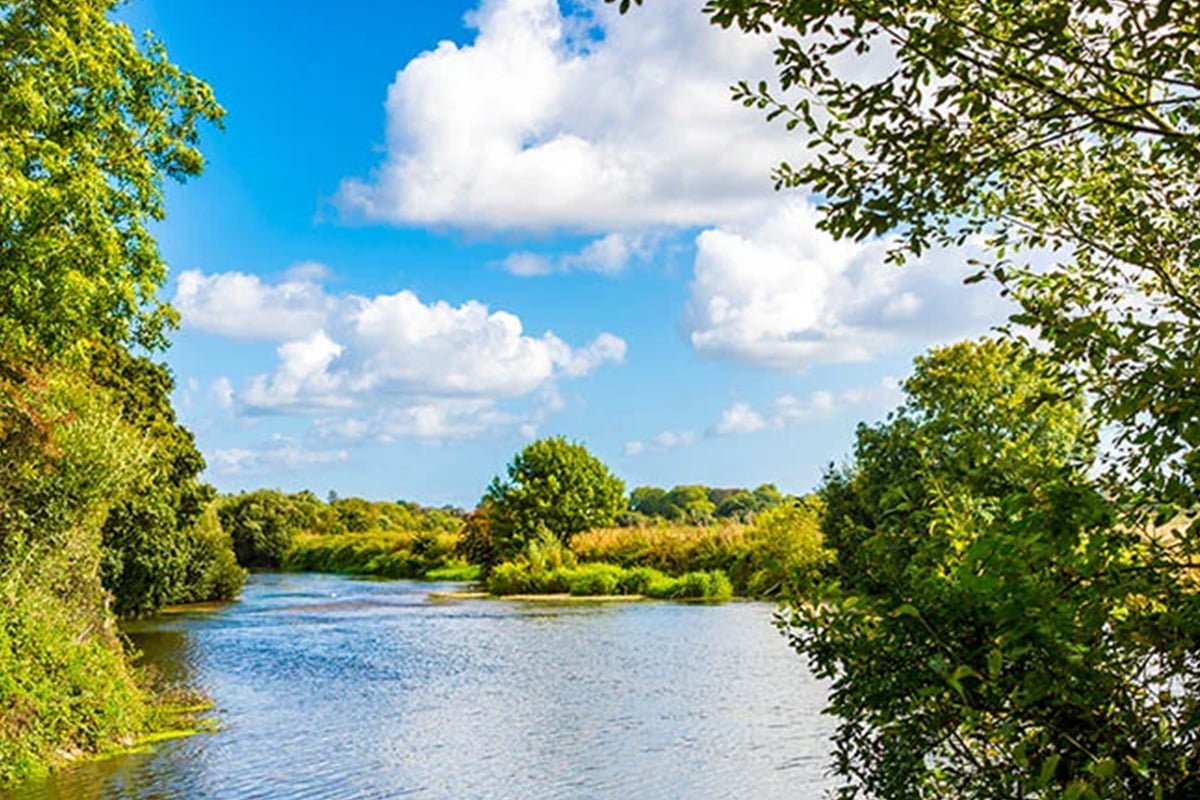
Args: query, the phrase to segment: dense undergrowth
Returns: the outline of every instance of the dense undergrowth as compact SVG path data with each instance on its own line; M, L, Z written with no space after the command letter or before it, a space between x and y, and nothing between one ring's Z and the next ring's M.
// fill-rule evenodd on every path
M61 372L44 376L10 375L0 382L0 461L7 466L0 474L0 783L21 779L81 753L90 753L141 734L149 722L149 705L123 653L101 583L101 528L112 500L127 490L152 453L101 393Z

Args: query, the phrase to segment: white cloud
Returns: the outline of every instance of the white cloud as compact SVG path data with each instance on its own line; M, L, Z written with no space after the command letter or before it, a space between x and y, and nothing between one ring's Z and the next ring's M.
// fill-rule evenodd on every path
M308 448L287 440L256 448L239 448L219 449L208 456L209 468L216 473L228 476L283 471L293 471L348 461L349 453L344 449L324 450Z
M625 456L636 456L648 451L660 452L679 447L688 446L695 443L696 435L694 431L688 430L672 431L668 430L660 433L649 442L639 441L629 441L624 444L622 451Z
M444 438L473 434L498 426L538 423L543 415L562 406L555 383L560 379L585 376L606 364L623 362L627 349L624 340L605 332L580 347L573 347L549 331L537 336L525 332L519 316L472 300L456 306L441 301L426 303L409 290L373 296L331 295L313 281L299 284L287 278L276 286L236 272L210 275L194 272L181 277L177 299L188 327L231 337L276 339L278 363L272 372L251 377L236 395L229 380L212 390L230 404L236 396L242 408L257 413L327 413L339 409L365 411L372 437L383 439L405 436ZM531 398L535 407L523 415L499 409L498 401ZM348 417L345 428L328 422L327 430L354 433ZM222 313L223 303L237 305L237 316ZM302 305L290 302L302 296Z
M276 285L269 285L257 276L234 271L207 275L197 270L184 271L179 277L173 303L180 313L185 328L193 328L241 340L278 340L305 336L320 328L331 311L331 299L313 279L313 265L308 264Z
M209 393L219 408L227 410L233 408L235 394L232 382L226 377L223 376L216 379L210 387Z
M367 417L318 419L316 424L319 435L326 440L352 442L367 440L386 443L402 438L412 438L430 441L443 441L478 435L489 430L515 426L523 436L532 424L503 409L494 400L483 398L439 398L425 397L405 403L377 409Z
M769 170L796 145L781 127L764 124L760 115L730 101L728 86L741 78L774 75L771 39L712 27L694 0L659 0L622 19L611 5L585 1L583 10L565 18L555 0L486 0L468 20L478 31L472 43L460 45L445 41L401 68L387 94L387 157L369 178L345 180L337 198L343 212L395 223L450 224L476 228L572 229L602 231L660 225L699 225L743 217L757 209L769 193ZM619 254L595 253L595 265L620 262Z
M726 409L722 414L720 419L713 428L714 432L719 435L742 434L757 431L766 427L766 422L761 415L748 404L743 402L738 402Z
M622 451L625 456L631 456L629 457L640 455L645 449L645 445L643 442L634 440L626 442L623 446Z
M625 19L599 0L560 6L558 0L485 0L467 20L477 33L462 45L445 41L402 66L387 92L387 155L370 177L343 181L337 200L344 213L374 221L504 231L570 230L597 234L597 238L573 255L515 251L499 264L514 275L531 276L585 270L614 274L653 252L644 239L651 230L663 235L700 226L685 328L696 351L769 369L801 370L815 363L864 361L905 346L915 349L981 330L1003 318L957 285L965 270L961 258L941 253L903 271L882 264L885 242L837 242L815 229L816 213L799 194L784 198L770 190L769 172L782 158L798 164L806 156L799 137L763 120L761 111L730 102L729 84L774 76L773 38L713 27L694 0L655 0ZM847 56L838 71L876 79L887 74L894 55L882 45L868 54ZM996 295L986 286L975 297Z
M509 273L521 277L530 277L569 272L588 271L613 276L625 271L633 262L648 260L654 251L654 237L643 234L636 235L614 232L593 240L577 252L553 257L525 251L512 253L500 262L500 266Z
M805 399L789 394L778 396L764 412L757 410L747 403L738 402L726 409L712 429L713 434L724 435L751 433L769 427L776 429L807 424L851 411L860 412L875 410L881 411L898 405L904 397L898 381L890 376L882 379L878 385L868 388L853 388L835 392L827 390L815 390Z
M513 275L521 277L527 277L547 275L559 271L555 262L547 257L532 253L522 251L510 254L499 264L503 269Z
M693 444L695 440L695 434L691 431L664 431L654 438L654 442L658 447L664 449Z
M250 407L261 410L276 409L292 406L301 408L346 407L352 404L351 398L343 387L344 381L339 375L330 374L329 367L343 352L343 347L333 340L321 329L306 338L283 343L277 349L280 365L272 375L259 375L250 380L243 394L244 402Z
M816 227L818 213L809 203L795 196L781 203L775 212L755 224L721 226L704 231L697 237L695 262L685 323L692 345L703 354L766 368L801 370L815 363L865 361L906 344L922 349L934 342L981 332L1005 318L1005 309L992 287L963 286L967 254L940 252L902 268L883 263L886 242L838 241Z

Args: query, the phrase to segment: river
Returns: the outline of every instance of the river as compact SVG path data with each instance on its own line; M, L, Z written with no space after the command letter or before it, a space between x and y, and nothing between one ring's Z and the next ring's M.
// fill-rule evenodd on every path
M824 787L832 722L820 714L826 693L771 623L770 604L739 602L714 606L655 602L557 605L489 600L439 601L429 593L458 586L401 581L363 581L325 574L253 575L241 601L214 612L167 616L130 625L128 633L152 665L173 679L204 688L215 700L220 731L161 744L151 752L77 766L48 780L0 795L0 800L72 800L229 798L235 800L378 798L512 798L546 800L585 798L818 798Z

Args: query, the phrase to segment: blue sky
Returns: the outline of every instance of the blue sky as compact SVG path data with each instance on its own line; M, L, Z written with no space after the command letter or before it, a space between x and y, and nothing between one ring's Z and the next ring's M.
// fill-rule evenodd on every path
M1005 314L991 286L964 287L964 253L936 253L905 271L882 265L883 242L837 243L816 230L812 201L800 192L774 193L769 175L776 161L803 157L802 141L728 100L731 82L771 75L770 41L712 29L698 12L700 0L659 0L623 19L604 5L536 0L346 3L135 0L121 14L134 28L154 30L176 62L210 82L228 113L225 130L206 132L206 174L168 192L168 219L156 230L173 275L165 291L184 318L166 358L177 378L176 405L209 461L206 478L226 492L265 486L469 506L530 437L559 434L582 441L630 485L693 483L728 486L774 482L788 492L814 487L825 464L846 458L857 421L879 419L895 404L912 356L932 345L982 333Z

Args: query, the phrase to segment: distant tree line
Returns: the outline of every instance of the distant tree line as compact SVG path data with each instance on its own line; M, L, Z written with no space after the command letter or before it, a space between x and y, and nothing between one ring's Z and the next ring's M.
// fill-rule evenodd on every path
M717 520L751 521L755 515L777 507L785 501L785 497L774 484L767 483L752 490L741 488L719 488L700 485L678 485L668 490L652 486L643 486L633 489L630 495L628 512L618 519L621 525L635 525L657 520L694 524L705 524Z

